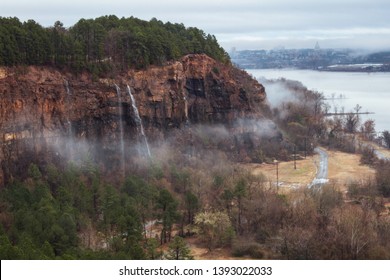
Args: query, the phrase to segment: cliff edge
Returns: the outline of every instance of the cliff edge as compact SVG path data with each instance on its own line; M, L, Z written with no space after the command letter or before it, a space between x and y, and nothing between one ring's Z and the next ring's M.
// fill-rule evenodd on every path
M97 79L87 73L75 75L52 68L32 66L31 67L0 68L0 139L1 143L0 158L0 178L1 184L11 181L15 175L22 176L31 162L42 164L49 162L63 162L75 142L88 143L90 152L97 162L110 162L111 169L115 167L117 146L124 141L129 145L139 138L139 127L129 91L133 95L146 135L151 141L163 138L173 129L180 129L185 126L202 123L211 124L219 123L229 127L239 118L262 118L268 108L265 102L266 97L264 87L242 70L216 61L205 55L195 54L185 56L181 60L167 63L162 66L152 66L145 70L131 70L126 73L112 74L110 78Z

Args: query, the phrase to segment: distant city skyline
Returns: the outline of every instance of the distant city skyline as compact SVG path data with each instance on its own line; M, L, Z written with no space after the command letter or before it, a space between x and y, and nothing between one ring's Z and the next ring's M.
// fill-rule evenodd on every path
M283 69L319 69L329 71L341 71L384 72L390 72L389 56L388 52L364 53L349 49L322 49L316 44L315 48L297 49L251 50L235 51L230 53L232 61L241 68L246 69Z
M101 0L87 1L77 0L60 1L37 0L13 0L0 3L0 16L5 17L15 16L23 21L32 19L44 26L51 26L58 20L64 23L66 27L72 26L81 18L95 18L100 16L113 14L119 17L128 17L133 16L147 21L154 17L165 22L182 23L188 27L194 26L216 36L222 47L229 51L234 47L238 50L253 49L272 49L282 46L286 48L314 48L317 41L322 48L354 48L374 50L390 49L390 23L388 15L390 14L390 0L328 0L324 1L302 0L270 0L266 1L256 0L212 0L185 1L173 0L158 1L154 0L133 1L119 0L105 1Z

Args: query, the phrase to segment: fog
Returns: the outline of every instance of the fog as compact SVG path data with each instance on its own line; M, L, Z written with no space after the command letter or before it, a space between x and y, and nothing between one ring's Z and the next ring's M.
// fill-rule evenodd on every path
M275 80L267 80L266 78L262 77L258 77L259 82L262 83L265 88L266 93L267 95L267 99L272 109L278 108L278 110L282 108L284 104L291 102L295 103L299 101L294 92L289 89L286 85L285 83L278 82Z
M389 1L381 0L372 1L364 0L352 1L348 0L338 1L334 0L322 1L303 0L295 1L280 0L266 1L246 0L236 1L207 1L203 0L189 1L170 0L166 1L147 0L141 1L129 1L113 0L108 2L102 0L94 1L93 5L86 1L76 1L70 0L65 2L41 0L32 1L22 0L2 1L0 8L3 16L16 16L23 20L33 19L45 26L52 26L56 20L62 21L66 27L73 26L80 18L95 18L100 16L113 14L119 17L128 17L132 16L147 20L154 18L167 22L179 23L200 28L207 33L214 34L225 49L229 50L233 47L240 49L271 49L281 45L287 48L302 48L313 47L317 41L325 48L345 48L388 49L390 42L390 24L388 17L390 8Z
M346 98L335 100L331 105L339 109L344 108L346 112L351 112L357 103L362 107L362 111L374 112L376 114L370 115L361 115L362 122L370 118L375 120L377 131L390 130L388 122L390 118L390 112L387 107L390 101L390 85L389 81L390 77L390 73L367 73L345 72L324 72L308 70L284 69L247 69L247 71L255 77L264 77L267 79L277 79L283 77L287 79L299 81L310 90L318 91L323 93L325 98L329 98L341 95ZM269 94L267 98L272 98Z

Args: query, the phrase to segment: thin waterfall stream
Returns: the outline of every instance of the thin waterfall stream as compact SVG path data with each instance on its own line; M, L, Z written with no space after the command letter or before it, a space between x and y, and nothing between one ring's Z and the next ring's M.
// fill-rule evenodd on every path
M74 156L74 151L75 147L72 122L71 123L69 114L70 115L72 111L72 106L71 101L72 95L69 84L68 80L64 79L64 84L66 91L67 96L66 98L67 110L66 119L68 127L67 135L68 139L67 138L68 146L68 155L70 160L73 161L74 159L73 154Z
M124 176L125 168L124 142L124 133L122 115L122 104L121 91L118 85L115 84L118 100L118 118L119 122L120 138L120 149L121 159L120 157L121 163L121 168Z
M147 138L144 131L142 120L140 117L139 113L134 96L132 95L131 90L129 85L127 85L127 90L131 100L132 104L132 109L133 107L135 121L137 125L137 128L139 128L140 133L143 140L145 144L146 151L149 158L151 158L151 154Z

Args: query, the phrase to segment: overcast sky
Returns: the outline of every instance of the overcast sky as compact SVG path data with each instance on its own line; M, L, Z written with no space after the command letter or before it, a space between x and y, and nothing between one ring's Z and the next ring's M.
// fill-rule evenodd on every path
M147 20L154 17L165 22L183 23L187 26L195 26L202 29L207 33L214 34L222 46L228 51L235 46L238 50L247 49L270 49L282 46L286 48L299 48L314 47L317 40L322 48L335 47L347 47L371 49L390 49L390 0L238 0L234 1L230 0L116 0L69 0L65 1L45 0L1 0L0 7L0 16L6 17L15 16L22 20L33 19L44 26L52 26L58 19L68 27L74 24L81 18L93 18L103 15L115 14L119 17L128 17L132 16Z

